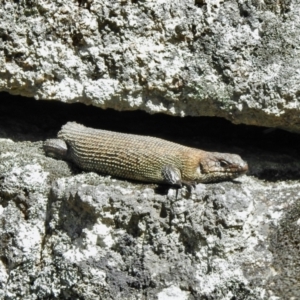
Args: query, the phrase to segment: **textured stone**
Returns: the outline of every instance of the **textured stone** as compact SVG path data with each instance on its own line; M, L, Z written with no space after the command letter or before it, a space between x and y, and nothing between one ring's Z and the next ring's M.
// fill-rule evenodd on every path
M70 103L78 101L104 108L123 110L141 109L151 113L161 112L172 115L215 116L223 117L233 122L282 128L300 132L299 113L299 65L300 5L298 1L292 0L266 1L255 0L239 1L198 0L178 1L122 1L100 0L86 1L4 1L0 7L0 90L15 94L50 100L57 100Z
M210 124L202 118L191 118L177 119L166 116L150 116L143 113L141 119L137 117L140 113L129 114L106 110L99 118L99 111L95 108L78 105L78 115L73 107L59 103L29 101L20 98L17 102L11 96L9 101L0 101L0 299L92 299L207 299L222 300L226 299L253 300L298 299L300 295L299 276L299 227L300 219L299 198L300 188L299 135L276 131L266 134L265 130L241 126L242 135L237 134L237 126L224 127L224 120L213 119ZM118 120L123 127L155 128L159 134L162 128L166 136L174 134L176 143L183 140L192 146L215 150L225 149L230 152L238 152L248 161L250 168L249 174L233 181L211 184L198 184L191 193L185 188L179 191L161 186L121 180L93 173L83 173L70 163L46 157L42 149L42 140L55 136L67 117L78 121L79 116L85 118L83 123L92 122L105 126L105 115L108 124L112 125L112 120ZM169 127L169 132L165 126L167 118ZM150 119L156 126L149 126Z
M1 152L0 162L1 170L1 226L0 231L1 243L0 294L5 299L77 298L82 299L139 299L145 295L150 299L175 299L172 295L176 295L177 299L262 299L266 296L288 294L299 298L298 270L299 182L265 183L246 176L239 179L239 183L227 182L216 184L199 184L190 195L186 189L181 190L177 196L175 190L170 189L166 195L155 192L152 187L117 180L91 173L68 177L68 168L62 173L60 165L67 167L66 163L42 156L39 143L15 143L2 140L0 144ZM286 253L286 244L292 245ZM291 211L285 216L284 210ZM51 171L53 178L49 181Z

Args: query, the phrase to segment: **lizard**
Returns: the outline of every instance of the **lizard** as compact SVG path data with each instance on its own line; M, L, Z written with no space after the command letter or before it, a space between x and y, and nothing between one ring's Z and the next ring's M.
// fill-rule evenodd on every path
M81 169L87 171L92 171L121 178L153 183L164 183L179 188L185 185L189 187L193 186L197 183L217 182L227 180L231 180L247 172L248 168L247 164L239 155L226 153L210 152L185 146L179 144L155 137L115 132L105 130L89 128L75 122L69 122L64 125L58 133L57 139L49 139L45 141L43 147L46 154L55 158L62 159L73 162Z

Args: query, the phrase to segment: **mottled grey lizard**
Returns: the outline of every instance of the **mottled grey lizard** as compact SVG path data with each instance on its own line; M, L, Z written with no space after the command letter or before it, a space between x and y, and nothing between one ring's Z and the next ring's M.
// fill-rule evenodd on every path
M247 171L248 167L247 163L241 159L241 157L235 154L208 152L167 141L159 138L114 132L103 130L89 128L74 122L67 122L58 134L58 139L50 139L45 141L44 148L46 154L57 158L69 160L73 162L80 168L87 171L93 171L118 177L136 180L145 182L164 183L180 187L184 184L189 186L199 182L213 182L234 179Z

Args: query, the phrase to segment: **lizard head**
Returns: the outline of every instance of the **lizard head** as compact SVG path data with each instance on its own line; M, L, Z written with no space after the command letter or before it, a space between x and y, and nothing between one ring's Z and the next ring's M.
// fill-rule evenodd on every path
M233 179L238 177L248 171L248 164L238 155L234 154L211 152L206 152L205 159L201 158L197 171L199 178L199 182L213 182Z

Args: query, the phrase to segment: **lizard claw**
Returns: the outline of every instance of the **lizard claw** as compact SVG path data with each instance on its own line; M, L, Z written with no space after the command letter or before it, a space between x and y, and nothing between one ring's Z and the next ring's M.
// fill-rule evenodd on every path
M181 184L186 186L191 193L192 189L196 187L196 182L194 181L188 182L190 181L181 181Z

